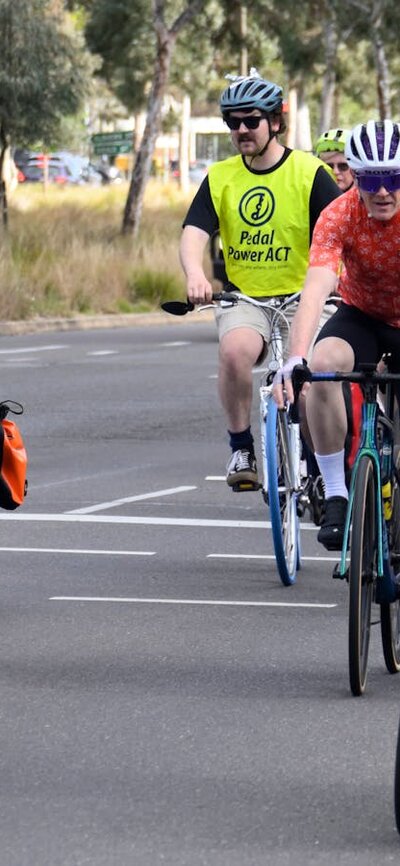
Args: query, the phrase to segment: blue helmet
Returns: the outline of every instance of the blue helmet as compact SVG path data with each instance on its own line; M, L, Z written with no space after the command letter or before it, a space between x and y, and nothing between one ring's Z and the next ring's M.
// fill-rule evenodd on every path
M220 104L221 111L223 115L233 110L258 109L266 113L278 111L282 108L282 88L271 82L261 78L256 69L252 68L248 76L225 76L232 79L232 81L221 95Z

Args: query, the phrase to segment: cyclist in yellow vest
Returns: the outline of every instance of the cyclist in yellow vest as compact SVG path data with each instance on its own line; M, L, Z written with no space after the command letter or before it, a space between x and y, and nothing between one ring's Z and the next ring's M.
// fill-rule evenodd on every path
M340 194L330 170L313 155L284 147L276 137L285 130L282 112L282 88L264 79L253 68L248 76L234 77L222 94L220 104L222 115L231 132L234 145L239 154L211 166L186 215L180 246L180 258L186 277L188 299L195 304L211 301L212 287L204 272L203 257L209 238L218 230L221 236L229 288L259 299L292 294L301 290L308 264L308 252L314 225L322 209ZM227 419L232 455L227 467L227 482L231 487L246 481L257 484L257 469L250 423L252 400L252 368L265 357L270 337L270 312L250 305L240 304L232 308L215 310L220 344L219 363L219 394Z

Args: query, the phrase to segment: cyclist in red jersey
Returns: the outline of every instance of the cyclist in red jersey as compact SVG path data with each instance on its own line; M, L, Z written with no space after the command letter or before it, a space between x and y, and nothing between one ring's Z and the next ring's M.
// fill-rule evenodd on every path
M351 371L364 362L377 362L385 352L392 355L391 370L400 371L400 124L387 120L380 122L371 121L355 126L346 142L345 156L355 176L355 186L335 200L321 213L314 231L307 274L298 309L292 323L289 345L289 360L277 374L274 385L274 395L278 405L283 405L283 391L284 387L289 401L293 401L291 374L294 366L307 358L325 299L336 288L344 301L318 334L309 364L313 371ZM345 481L344 450L347 421L341 384L328 382L304 386L307 424L314 444L315 453L325 485L326 509L318 539L328 550L340 549L342 545L348 493ZM345 267L337 288L338 265L342 258Z

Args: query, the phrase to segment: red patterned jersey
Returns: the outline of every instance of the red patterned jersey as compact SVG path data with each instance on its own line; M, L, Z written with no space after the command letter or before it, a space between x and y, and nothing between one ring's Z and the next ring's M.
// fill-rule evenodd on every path
M329 204L321 213L314 229L309 261L310 266L327 268L335 273L339 273L341 260L345 266L340 277L339 291L345 302L358 308L370 315L380 319L395 327L400 327L400 211L389 221L382 221L369 217L365 205L360 201L358 189L353 188Z

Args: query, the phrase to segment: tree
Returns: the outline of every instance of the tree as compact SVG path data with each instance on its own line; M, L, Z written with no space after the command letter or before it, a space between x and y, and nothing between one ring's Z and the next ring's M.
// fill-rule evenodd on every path
M359 26L363 27L367 26L367 34L371 42L373 62L375 67L379 115L380 119L391 118L392 114L391 85L391 78L387 51L394 38L397 49L397 37L399 21L398 9L387 0L367 0L363 3L358 0L349 0L354 17L358 15Z
M67 32L64 19L58 11L54 0L19 0L18 7L13 0L0 0L0 195L3 214L3 223L7 222L7 205L5 184L3 178L3 166L6 149L12 141L31 146L38 141L47 147L54 143L62 118L77 111L84 93L85 69L81 47L73 34Z
M136 0L130 3L123 0L99 0L93 6L89 6L89 14L86 31L89 47L102 57L102 65L100 72L110 83L117 94L131 110L138 109L147 98L147 112L145 128L137 153L123 218L123 232L136 236L140 222L144 190L149 176L156 138L160 128L162 104L169 80L172 57L178 35L205 6L208 0L188 0L183 4L177 0L152 0L150 17L147 0ZM147 96L146 89L148 82L152 82ZM150 42L152 55L146 50ZM166 20L167 16L172 19L169 25ZM129 56L134 60L129 63Z

